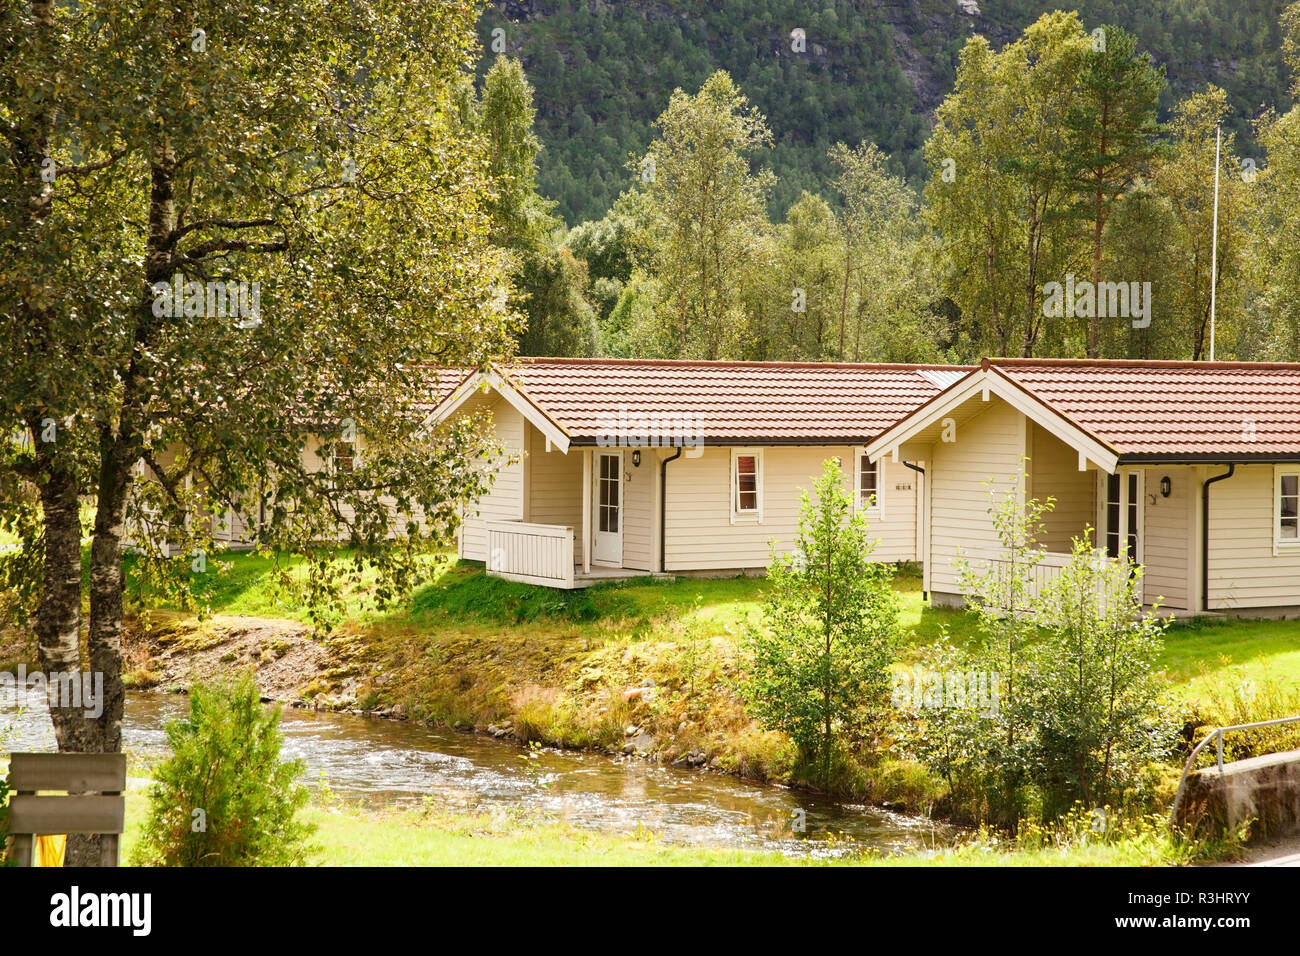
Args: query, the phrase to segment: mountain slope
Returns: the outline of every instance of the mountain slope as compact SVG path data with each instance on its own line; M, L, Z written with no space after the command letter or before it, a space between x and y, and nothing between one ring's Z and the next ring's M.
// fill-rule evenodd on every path
M727 69L767 119L776 144L760 158L780 177L771 205L777 217L806 189L821 193L832 172L825 153L834 142L871 140L893 156L899 171L918 183L924 172L920 153L934 109L951 88L958 55L967 38L978 31L999 47L1012 40L1047 7L1023 0L925 0L757 0L620 2L561 0L505 0L488 7L478 25L485 52L483 72L495 56L494 44L521 58L535 90L541 141L539 185L569 223L600 217L631 180L628 162L641 155L674 87L694 92L714 69ZM1225 87L1235 108L1234 127L1247 154L1253 149L1250 122L1264 107L1289 105L1277 23L1284 0L1083 0L1075 5L1089 29L1114 22L1134 32L1170 76L1163 108L1209 81ZM791 30L804 30L803 50L795 50Z

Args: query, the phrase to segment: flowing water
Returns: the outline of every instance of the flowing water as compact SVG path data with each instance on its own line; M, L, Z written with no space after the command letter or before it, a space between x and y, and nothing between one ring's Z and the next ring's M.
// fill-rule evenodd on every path
M583 828L614 833L631 833L642 827L672 844L776 850L789 854L835 854L854 846L893 850L947 845L954 831L928 820L872 807L840 803L801 792L752 783L731 776L660 766L635 758L616 759L600 754L543 751L538 759L520 760L523 749L512 742L411 723L283 708L284 757L302 759L307 766L304 782L315 787L325 783L338 797L379 806L419 806L490 813L518 811ZM186 714L189 702L183 695L129 694L124 723L125 748L148 757L167 753L163 724ZM54 750L53 734L43 699L33 698L16 714L11 701L0 701L0 726L12 724L6 745L8 750Z

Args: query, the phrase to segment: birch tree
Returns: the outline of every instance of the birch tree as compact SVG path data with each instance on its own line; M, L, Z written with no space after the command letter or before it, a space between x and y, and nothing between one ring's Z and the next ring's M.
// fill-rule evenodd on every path
M121 749L123 554L129 529L151 515L164 539L185 550L184 569L215 548L203 517L235 507L256 513L255 542L267 548L305 550L311 542L345 540L378 565L390 595L414 580L418 552L450 534L462 500L481 489L485 441L472 425L422 429L430 398L428 362L478 366L506 350L510 321L483 210L487 184L484 149L460 127L454 106L457 78L474 56L472 8L365 0L344 9L320 0L294 0L264 17L224 3L115 0L73 6L29 0L6 5L0 27L0 405L6 437L0 473L0 522L22 533L22 548L3 556L5 582L19 589L18 611L33 613L41 666L51 683L88 667L104 676L105 700L99 717L56 698L51 711L60 750L100 752ZM346 437L353 431L368 449L355 472L328 474L305 460L307 436ZM233 282L255 309L232 316L212 307L214 284ZM82 594L81 503L93 503L88 594ZM67 854L73 865L97 859L97 838L73 836ZM317 598L330 590L329 558L312 551ZM160 548L143 567L179 568ZM168 309L166 289L184 293Z

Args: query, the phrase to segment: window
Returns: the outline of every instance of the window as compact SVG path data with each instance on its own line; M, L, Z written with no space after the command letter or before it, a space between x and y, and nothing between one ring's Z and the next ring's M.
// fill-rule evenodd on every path
M352 473L355 468L355 443L339 441L335 443L332 448L333 467L336 473Z
M753 516L761 520L762 508L762 451L757 449L733 449L732 458L732 499L733 519L738 516Z
M1105 546L1108 557L1117 559L1120 554L1121 528L1121 476L1117 473L1105 475L1106 488L1105 503Z
M1099 542L1109 558L1118 559L1122 554L1133 567L1143 562L1143 546L1141 530L1144 522L1143 502L1144 490L1144 477L1141 471L1123 471L1113 474L1103 474Z
M859 450L856 456L857 465L855 471L856 497L857 509L879 512L882 508L883 489L880 476L881 462L872 462L863 451Z
M621 477L621 454L600 454L599 459L600 464L598 505L599 511L599 530L604 533L619 533L619 494Z
M1300 472L1283 472L1279 471L1276 476L1275 494L1276 508L1275 540L1278 547L1300 548Z

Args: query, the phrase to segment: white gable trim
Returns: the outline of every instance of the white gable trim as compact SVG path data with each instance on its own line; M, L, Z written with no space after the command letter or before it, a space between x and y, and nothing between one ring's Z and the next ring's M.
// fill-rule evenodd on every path
M489 388L495 391L514 408L545 437L548 451L553 446L566 455L570 445L570 438L562 428L548 417L524 394L496 371L492 370L485 373L475 372L432 412L426 424L436 424L446 420L468 400L478 389Z
M991 395L995 395L1077 451L1083 466L1089 460L1106 473L1114 473L1118 464L1118 452L1089 434L991 368L976 370L920 409L896 423L866 446L866 454L874 460L888 454L896 460L899 447L932 425L939 422L977 395L986 403Z

